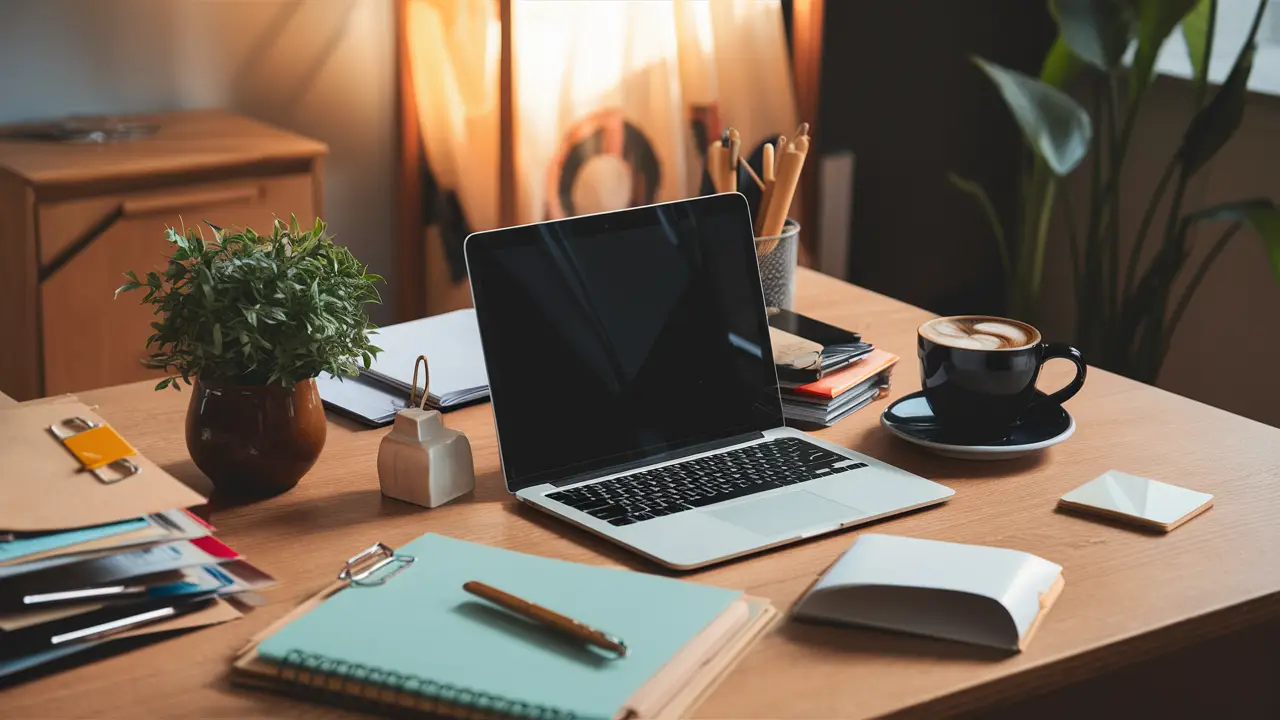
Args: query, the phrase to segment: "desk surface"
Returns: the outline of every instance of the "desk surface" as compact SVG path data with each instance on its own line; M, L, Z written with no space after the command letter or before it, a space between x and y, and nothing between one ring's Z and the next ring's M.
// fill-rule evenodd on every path
M1011 657L961 645L855 629L784 624L753 651L696 713L704 717L834 717L875 715L904 710L947 712L1039 692L1214 635L1280 616L1280 430L1093 369L1084 390L1067 405L1079 424L1074 438L1039 457L990 464L934 458L890 437L877 425L883 400L820 435L952 487L957 495L946 505L875 524L867 530L1030 551L1065 566L1066 589L1026 653ZM220 537L281 580L264 606L240 621L191 633L0 692L6 717L136 716L140 717L313 716L316 707L270 694L233 688L227 681L228 660L250 635L331 580L344 559L378 539L398 546L427 531L546 556L653 572L659 569L589 535L512 502L502 485L488 404L446 414L447 425L466 431L474 448L478 481L475 495L431 511L381 497L374 464L382 433L332 420L322 459L295 490L268 501L211 510ZM1214 508L1165 537L1056 512L1057 497L1112 467L1214 493ZM796 305L806 314L863 332L870 341L904 357L892 384L894 398L919 389L913 334L927 312L811 272L802 271ZM186 453L182 429L188 393L154 393L143 383L81 394L152 459L191 484L206 485ZM694 581L747 590L787 609L855 538L856 529L688 575ZM1049 365L1042 386L1064 383L1069 370Z

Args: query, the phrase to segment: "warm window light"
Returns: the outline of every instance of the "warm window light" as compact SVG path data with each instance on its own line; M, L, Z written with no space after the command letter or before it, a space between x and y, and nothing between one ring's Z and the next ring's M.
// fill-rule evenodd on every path
M742 131L745 147L753 151L774 134L795 128L796 114L780 4L770 0L592 0L541 0L534 2L511 1L515 198L512 220L523 223L698 195L705 146L729 122ZM499 226L500 8L496 0L408 0L406 11L410 68L422 138L430 170L441 187L455 191L468 230Z

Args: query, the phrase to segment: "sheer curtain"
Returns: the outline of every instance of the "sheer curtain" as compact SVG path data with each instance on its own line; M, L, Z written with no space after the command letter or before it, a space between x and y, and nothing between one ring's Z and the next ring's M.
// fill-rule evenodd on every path
M744 153L752 154L777 134L792 132L797 121L782 9L776 0L541 0L534 2L511 1L516 194L513 218L520 224L698 195L704 154L708 143L730 124L742 132ZM409 68L427 169L438 190L425 215L436 230L427 242L440 242L444 252L427 252L451 264L449 279L459 282L460 243L468 232L498 226L500 215L498 185L500 24L498 0L408 0L406 11Z

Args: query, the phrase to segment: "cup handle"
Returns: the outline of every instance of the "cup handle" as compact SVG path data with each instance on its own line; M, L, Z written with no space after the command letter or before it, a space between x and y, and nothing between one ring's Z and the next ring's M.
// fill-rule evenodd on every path
M1074 363L1077 371L1075 377L1068 385L1038 401L1036 405L1049 404L1060 405L1078 393L1085 381L1087 370L1087 366L1080 350L1064 343L1046 343L1041 361L1041 365L1052 359L1067 359Z

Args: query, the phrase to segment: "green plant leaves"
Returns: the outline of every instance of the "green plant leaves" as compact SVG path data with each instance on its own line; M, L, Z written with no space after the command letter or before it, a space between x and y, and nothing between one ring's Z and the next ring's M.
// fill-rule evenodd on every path
M1219 151L1234 134L1242 121L1247 94L1247 86L1256 51L1255 39L1265 3L1259 6L1244 46L1228 76L1210 101L1196 115L1188 127L1178 152L1183 174L1188 177L1193 175Z
M325 371L340 375L355 375L360 365L369 363L379 350L368 341L370 325L364 304L381 301L373 284L380 281L344 247L333 244L322 221L304 232L294 217L289 224L277 220L269 237L247 230L236 233L215 228L216 242L206 244L197 229L183 233L168 228L166 238L173 248L168 269L163 276L148 272L145 284L131 271L118 292L147 288L143 303L153 306L160 317L146 346L154 350L146 361L149 366L169 369L189 383L192 376L245 385L279 383L287 387ZM180 388L179 377L171 376L156 386Z
M1055 88L1064 89L1070 84L1079 73L1083 63L1073 52L1060 34L1051 46L1042 64L1040 79L1043 83Z
M1092 125L1088 112L1066 93L1027 75L975 57L974 61L994 83L1013 114L1029 144L1055 174L1062 176L1068 174L1077 166L1087 153L1092 135Z
M1161 48L1169 35L1199 0L1130 0L1136 11L1136 25L1137 47L1131 64L1129 94L1131 100L1137 100L1142 97L1152 78L1156 59Z
M1280 281L1280 210L1271 199L1263 198L1255 198L1246 200L1220 204L1188 214L1185 219L1188 224L1207 221L1233 221L1247 223L1256 232L1266 248L1273 273Z
M981 208L990 224L997 243L1003 270L1006 274L1012 271L1010 255L1002 225L994 206L984 188L975 181L962 177L953 172L948 175L950 183L959 189L974 198Z
M1217 5L1216 0L1199 0L1195 7L1181 21L1181 31L1189 51L1189 57L1194 73L1194 83L1199 88L1206 85L1212 41L1211 33Z
M1051 0L1051 9L1058 22L1060 37L1080 59L1097 68L1106 71L1116 67L1130 43L1130 25L1129 6L1122 0Z

